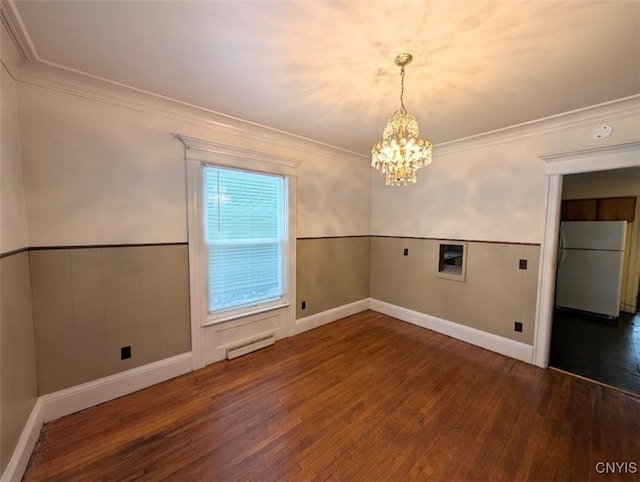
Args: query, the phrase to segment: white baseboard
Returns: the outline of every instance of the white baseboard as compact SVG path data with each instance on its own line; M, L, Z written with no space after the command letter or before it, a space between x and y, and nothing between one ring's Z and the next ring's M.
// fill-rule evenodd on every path
M416 325L498 353L513 358L529 363L533 363L533 346L463 325L395 305L374 299L370 299L369 308L373 310Z
M192 371L192 354L189 352L40 397L36 402L12 456L1 478L1 482L13 482L21 479L39 435L43 423L86 409ZM296 335L345 317L370 309L416 325L528 363L532 363L533 347L529 345L412 310L378 300L367 298L296 320Z
M77 412L187 373L192 370L192 353L188 352L106 377L42 396L38 398L24 428L11 458L1 477L1 482L12 482L21 480L34 447L38 439L43 423Z
M367 298L334 308L296 320L295 331L295 335L318 327L337 320L369 309L369 299Z
M148 387L191 371L192 367L192 355L188 352L109 376L39 397L42 402L43 418L45 423L63 416L71 414Z
M0 478L0 482L11 482L20 481L24 474L32 452L38 439L43 422L42 402L38 397L24 427L17 444L7 466L2 474Z

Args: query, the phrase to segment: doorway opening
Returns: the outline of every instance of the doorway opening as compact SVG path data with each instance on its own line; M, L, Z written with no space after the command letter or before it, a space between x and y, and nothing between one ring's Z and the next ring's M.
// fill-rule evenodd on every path
M636 222L637 201L640 194L640 167L568 175L563 176L560 216L559 239L549 362L549 366L571 373L629 392L640 395L640 315L637 315L640 271L640 222Z

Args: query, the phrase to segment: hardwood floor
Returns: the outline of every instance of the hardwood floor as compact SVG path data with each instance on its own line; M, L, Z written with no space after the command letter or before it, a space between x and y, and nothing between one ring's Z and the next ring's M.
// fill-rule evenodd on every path
M637 480L638 473L598 474L597 462L633 462L640 472L640 400L553 370L543 370L371 311L367 311L282 341L273 346L238 359L223 362L47 424L25 473L25 480L243 480L445 480L542 480L579 481Z

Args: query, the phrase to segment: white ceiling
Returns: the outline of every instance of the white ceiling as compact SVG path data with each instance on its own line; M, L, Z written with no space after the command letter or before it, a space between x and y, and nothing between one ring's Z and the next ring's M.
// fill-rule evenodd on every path
M407 2L395 1L47 1L19 0L10 2L22 21L38 60L72 69L367 155L381 134L386 120L399 106L400 76L392 60L403 50L414 54L414 62L407 67L405 105L420 123L421 133L436 144L640 93L640 1L474 1L436 0Z

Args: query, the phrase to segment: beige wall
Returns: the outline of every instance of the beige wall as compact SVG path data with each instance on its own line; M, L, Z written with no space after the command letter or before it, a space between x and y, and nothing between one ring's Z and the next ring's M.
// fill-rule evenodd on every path
M349 303L367 298L369 294L369 275L370 239L367 235L363 237L351 237L308 239L298 239L297 244L297 297L296 318L298 319ZM301 310L301 301L306 301L306 310Z
M0 472L4 471L37 397L37 373L28 254L24 249L28 246L28 235L23 182L23 171L18 108L15 82L3 65L0 65L1 107L0 121L1 145L0 162L0 237ZM7 46L2 41L2 53L4 59Z
M20 249L28 245L28 236L21 144L21 134L19 128L19 119L16 89L16 83L1 63L0 65L1 82L0 121L1 142L0 161L0 253L5 253L13 250Z
M51 247L161 243L187 243L187 211L184 148L174 133L301 160L297 175L297 236L337 236L368 235L370 231L371 175L367 160L355 155L213 114L114 86L95 82L84 90L76 77L71 80L79 88L73 95L59 89L23 82L18 84L27 213L31 247ZM148 320L156 318L157 305L147 300L140 301L124 287L139 282L134 278L150 276L153 263L128 271L129 265L139 259L123 260L130 251L118 249L116 259L107 259L109 250L44 250L31 252L38 355L43 364L40 375L41 394L173 354L176 350L160 347L160 335L149 335ZM134 361L126 362L112 359L124 344L133 344ZM326 300L326 294L320 294L314 306L337 305L345 297L342 293L334 300ZM108 285L108 275L119 281ZM149 248L139 249L146 256Z
M635 313L637 309L637 299L640 281L640 179L599 182L580 183L572 184L570 178L563 186L562 199L579 199L608 197L637 196L635 221L627 224L627 237L625 245L624 266L622 282L621 310L631 313Z
M288 136L123 89L112 99L108 88L119 89L93 81L87 91L68 93L67 84L63 89L14 81L2 65L2 223L0 253L31 247L57 248L75 246L88 248L32 250L24 256L32 262L33 296L24 327L31 327L30 338L17 340L2 319L2 345L23 346L22 354L32 357L30 364L23 360L4 360L15 351L2 352L3 367L17 366L16 375L27 381L37 378L41 395L190 350L186 245L177 247L89 248L93 246L186 243L186 182L183 145L171 134L176 133L301 160L297 175L297 236L348 236L369 234L371 217L371 171L365 158ZM345 289L336 293L308 291L310 310L334 306L368 291L368 261L359 260L358 288L345 277ZM29 412L21 418L12 417L10 425L0 425L3 467ZM6 33L3 28L2 59L17 71L20 57L6 50ZM3 408L24 400L7 400L7 396L21 395L16 390L3 392ZM120 346L132 345L132 359L120 361ZM34 383L28 400L31 405L39 393ZM10 381L3 370L2 387ZM307 257L301 266L314 265ZM2 299L8 294L3 286Z
M37 355L39 391L41 395L189 351L190 345L187 245L169 245L165 246L150 246L32 250L30 254ZM131 345L132 357L126 360L120 360L120 348Z
M434 147L433 163L419 171L417 184L402 188L385 187L383 176L374 175L372 183L372 236L488 241L487 247L470 243L469 274L473 277L463 284L453 281L433 280L430 268L423 270L420 263L394 257L394 262L384 259L390 241L375 240L372 244L371 297L532 344L539 246L525 248L533 253L526 275L501 268L497 261L505 257L513 258L514 245L499 243L518 243L539 245L542 240L545 207L547 199L544 155L622 144L640 140L638 125L640 117L636 109L616 112L609 106L602 106L544 121L542 127L536 123L509 131L494 133L493 143L482 139L469 139ZM603 140L594 139L591 135L593 124L587 120L599 114L598 122L612 125L614 134ZM527 320L522 335L513 332L513 321L520 311ZM474 280L472 271L482 265L483 281ZM513 286L514 278L527 277L526 287ZM484 249L488 252L475 262L473 256ZM433 298L434 291L426 288L432 284L439 296Z
M300 161L296 177L297 237L315 237L369 235L371 216L371 171L366 158L195 109L104 84L75 94L22 81L18 86L27 213L31 247L50 247L169 243L187 243L187 210L184 147L173 133L291 158ZM139 301L127 286L138 283L137 278L150 276L153 263L128 271L140 259L125 260L127 251L118 249L116 259L107 260L107 249L39 250L31 252L38 358L42 361L39 379L42 394L174 354L176 350L162 348L160 337L149 330L158 308L151 301ZM345 291L308 291L310 311L340 305L346 299L352 302L351 280L345 278ZM368 259L364 261L360 255L357 277L365 298L368 287ZM127 362L114 359L122 345L132 344L134 360ZM315 262L307 257L299 258L304 271ZM183 325L180 317L180 331L188 336L188 324ZM107 284L109 275L118 281Z
M525 136L488 145L464 146L434 146L433 163L419 171L417 184L401 188L385 187L383 176L374 174L372 193L372 235L381 235L449 239L468 239L495 242L541 243L546 196L545 165L541 155L614 145L639 140L640 115L614 116L608 123L614 127L614 133L604 141L591 138L592 125L582 121L580 127L563 126L563 120L558 119L555 126L535 135Z
M313 144L299 147L291 136L291 146L256 141L239 126L226 126L220 123L225 119L209 119L204 112L192 113L194 118L181 118L164 105L145 100L149 108L128 108L117 102L101 102L51 89L18 83L18 93L23 149L25 187L31 246L49 246L175 242L187 242L186 176L183 144L171 134L176 133L197 138L289 157L301 161L297 175L297 237L368 235L370 231L371 207L371 171L367 159L345 154L338 150ZM268 141L272 133L265 129L259 133Z
M23 252L0 259L1 293L1 359L0 363L1 399L1 451L0 455L1 469L4 470L37 398L37 372L34 339L34 334L28 252Z
M467 242L466 275L465 281L450 280L437 277L440 243L445 241L426 239L383 237L371 237L371 279L370 296L376 299L528 344L533 344L533 338L540 248L536 245L472 242ZM513 331L515 320L523 323L523 333ZM526 270L519 270L519 259L526 259L529 264ZM408 257L402 254L405 248L409 249Z

